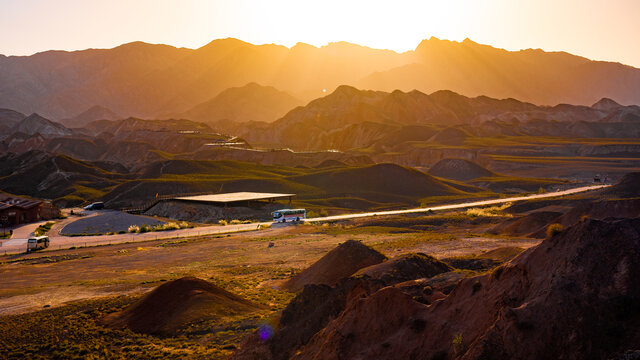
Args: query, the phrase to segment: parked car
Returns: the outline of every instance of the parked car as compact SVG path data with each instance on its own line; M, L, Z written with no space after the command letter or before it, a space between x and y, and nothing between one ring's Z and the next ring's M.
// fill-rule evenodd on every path
M84 210L99 210L104 209L104 203L102 202L97 202L93 203L84 207Z

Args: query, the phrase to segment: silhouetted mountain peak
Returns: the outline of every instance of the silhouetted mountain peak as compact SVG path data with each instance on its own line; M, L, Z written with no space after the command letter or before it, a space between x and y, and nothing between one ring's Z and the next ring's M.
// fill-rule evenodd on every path
M346 85L339 85L334 91L331 95L349 96L350 97L354 96L360 93L361 91L356 88L352 86Z
M616 109L622 106L623 105L621 105L615 101L609 98L603 98L591 106L592 108L600 110L608 111Z
M228 49L241 46L252 45L248 43L238 39L229 37L229 38L220 39L216 39L201 47L196 50L208 49L206 50L217 49Z
M478 45L478 43L468 38L465 38L462 43L468 45Z

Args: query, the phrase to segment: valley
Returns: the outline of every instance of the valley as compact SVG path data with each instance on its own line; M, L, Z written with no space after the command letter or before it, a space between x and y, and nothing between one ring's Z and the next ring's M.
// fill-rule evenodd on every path
M432 36L409 50L397 51L339 41L317 46L297 41L288 46L223 37L194 48L137 41L102 49L44 51L29 55L0 56L0 359L228 359L237 360L432 359L640 359L640 69L616 62L595 60L565 52L534 49L507 50L474 42L442 40ZM133 23L152 32L173 28L194 2L182 5L156 3L134 21L117 18L100 32L108 35ZM212 27L246 22L224 12L214 16L204 11L181 28L194 30L201 14ZM266 32L277 25L273 12L254 3L247 7L272 21L257 32ZM175 10L157 27L145 25L165 5ZM311 24L327 5L322 4L297 17ZM376 21L376 27L392 33L403 27ZM294 19L287 19L283 33L298 33ZM365 12L347 17L350 24L369 18ZM345 19L321 26L328 34ZM101 19L79 15L69 26L80 28L80 19ZM462 13L452 23L464 33ZM431 20L422 11L420 23L438 23ZM473 25L489 30L499 22ZM501 24L511 32L520 26Z

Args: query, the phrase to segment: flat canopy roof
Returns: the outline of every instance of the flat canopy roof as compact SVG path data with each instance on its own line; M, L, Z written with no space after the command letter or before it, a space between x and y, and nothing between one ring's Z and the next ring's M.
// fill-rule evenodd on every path
M261 200L283 198L295 196L295 194L269 193L245 192L236 192L232 193L227 193L193 196L181 197L174 198L177 200L208 202L227 203L241 201Z

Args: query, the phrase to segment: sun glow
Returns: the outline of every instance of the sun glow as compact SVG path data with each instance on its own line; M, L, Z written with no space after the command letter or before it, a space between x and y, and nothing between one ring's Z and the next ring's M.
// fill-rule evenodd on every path
M543 0L532 2L501 0L474 1L468 0L376 1L351 0L347 1L328 0L321 2L285 0L266 1L258 0L186 0L182 1L158 0L124 0L102 1L64 0L55 1L35 0L12 1L0 0L0 54L28 54L49 49L75 50L93 47L112 47L136 40L194 48L202 46L214 39L232 37L256 44L273 43L289 46L302 42L318 46L337 41L347 41L371 47L389 49L401 52L414 49L421 40L432 36L457 41L469 38L477 42L513 50L532 48L567 51L595 59L612 60L640 66L640 47L634 46L640 25L634 18L640 11L640 1L620 0L607 7L597 0ZM23 31L26 19L30 25L29 31Z

